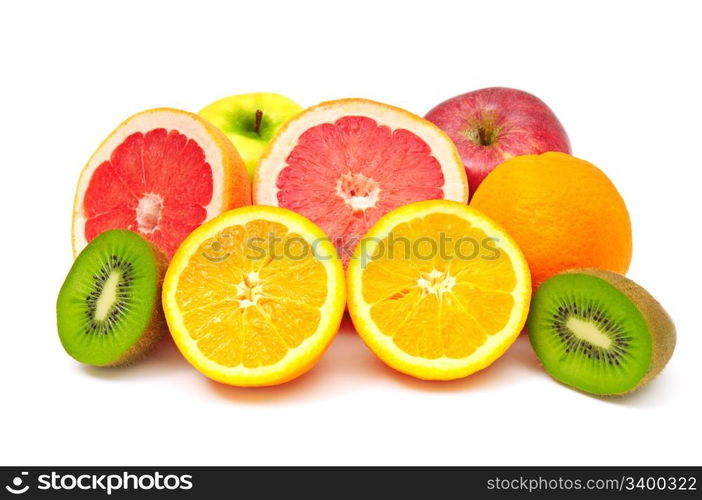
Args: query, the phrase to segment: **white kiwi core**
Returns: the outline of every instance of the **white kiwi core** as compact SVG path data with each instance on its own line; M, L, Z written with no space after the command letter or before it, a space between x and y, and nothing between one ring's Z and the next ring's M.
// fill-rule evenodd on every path
M593 323L576 317L570 316L566 322L566 327L578 338L598 347L605 349L609 349L612 343L612 339L604 333Z
M94 319L97 321L102 321L106 319L117 300L117 293L118 287L121 277L121 272L116 270L112 270L104 284L99 296L95 304L95 308Z

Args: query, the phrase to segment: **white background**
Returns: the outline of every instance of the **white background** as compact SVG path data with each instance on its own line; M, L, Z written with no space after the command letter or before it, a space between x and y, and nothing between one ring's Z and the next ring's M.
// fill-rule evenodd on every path
M701 90L699 16L694 2L581 2L440 2L275 2L243 2L57 2L5 2L0 9L0 119L2 194L0 369L0 464L29 464L701 464L700 385L702 347L700 273ZM670 365L651 385L629 397L608 400L589 397L554 383L539 367L526 338L522 338L493 366L462 381L427 384L386 369L365 347L346 321L329 352L311 373L283 387L239 390L210 382L189 366L169 342L145 362L125 369L96 369L80 366L62 351L55 329L55 297L71 264L69 217L79 171L102 139L126 117L147 107L170 106L196 111L214 99L242 92L275 90L307 106L332 98L359 96L388 102L421 114L448 97L494 84L534 92L551 106L569 133L575 154L596 164L612 178L628 204L634 228L634 256L629 276L647 287L664 304L678 325L678 346Z

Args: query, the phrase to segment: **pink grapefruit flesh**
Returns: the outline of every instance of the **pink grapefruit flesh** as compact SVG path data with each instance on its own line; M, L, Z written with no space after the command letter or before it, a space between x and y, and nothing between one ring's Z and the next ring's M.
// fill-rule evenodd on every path
M298 118L279 135L279 141L288 142L290 127L301 131L294 139L294 144L283 156L278 168L270 159L276 155L276 144L260 164L253 194L257 203L272 204L298 212L321 227L336 246L346 266L356 244L377 220L391 210L416 201L446 198L466 202L467 186L463 167L448 137L420 118L402 110L370 101L349 99L321 105L339 104L355 111L369 111L368 103L378 111L361 114L342 114L334 119L315 124L309 119L309 126L297 127ZM437 141L445 151L443 156L436 153ZM358 110L353 101L364 103ZM267 179L273 175L274 184ZM443 165L437 156L445 160Z
M126 121L100 147L84 170L78 189L74 211L74 251L78 251L95 237L109 229L126 229L138 233L153 243L170 259L184 238L205 221L227 209L250 203L250 188L243 163L230 142L214 127L195 115L177 110L160 109L144 112Z
M114 150L110 160L102 163L95 171L85 194L84 204L86 217L85 234L87 242L108 229L122 228L141 233L171 257L181 240L206 219L206 208L211 200L213 191L211 167L205 160L202 148L194 141L177 132L158 128L145 133L138 132L131 135Z

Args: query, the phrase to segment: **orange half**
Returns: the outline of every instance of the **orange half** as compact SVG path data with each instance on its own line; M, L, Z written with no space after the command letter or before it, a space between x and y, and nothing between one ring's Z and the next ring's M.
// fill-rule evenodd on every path
M353 322L364 341L385 363L399 371L423 379L448 380L467 376L489 365L507 350L520 333L526 320L531 292L530 274L524 257L514 241L499 226L476 210L457 202L436 200L413 203L388 213L368 232L356 249L348 269L348 307Z
M345 307L345 288L342 265L333 246L321 229L300 215L284 209L271 207L246 207L227 212L198 228L184 242L176 253L165 276L163 291L163 306L171 333L182 354L195 368L216 381L239 386L274 385L293 379L310 369L321 356L337 332Z

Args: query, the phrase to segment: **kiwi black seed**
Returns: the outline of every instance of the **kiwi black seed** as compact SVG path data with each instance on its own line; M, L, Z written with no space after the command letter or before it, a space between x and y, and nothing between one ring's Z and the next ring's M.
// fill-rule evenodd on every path
M624 394L642 387L659 373L671 357L676 343L676 331L672 320L660 304L643 288L620 274L596 269L574 269L557 275L545 281L535 293L527 323L530 340L546 371L560 382L586 392L601 395L615 395Z
M136 233L124 230L110 230L96 237L77 257L59 293L57 304L57 321L59 338L66 352L79 362L99 366L116 366L129 363L144 355L155 346L166 331L166 327L161 306L161 286L167 263L165 257L153 246Z

